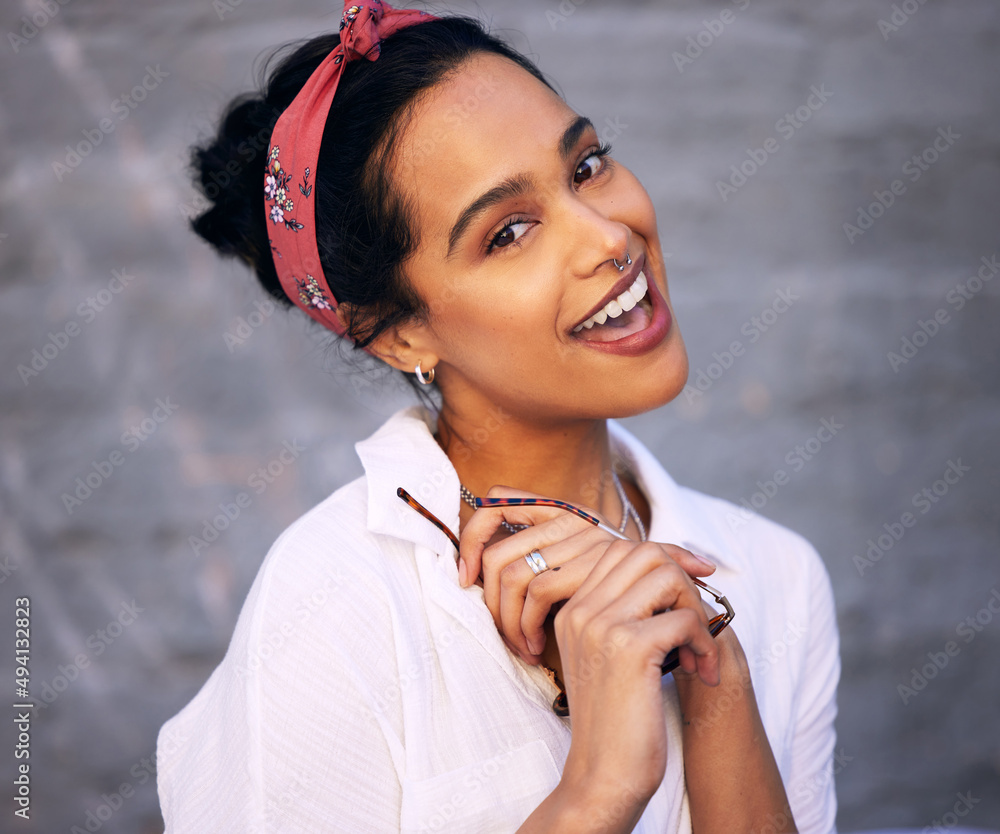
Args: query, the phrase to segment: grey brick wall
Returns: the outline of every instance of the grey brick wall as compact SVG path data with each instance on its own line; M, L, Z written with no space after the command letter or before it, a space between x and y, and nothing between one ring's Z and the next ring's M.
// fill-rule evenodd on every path
M1000 253L1000 47L1000 7L989 0L878 2L541 2L449 3L485 15L554 76L575 108L591 116L648 188L657 207L678 318L690 349L693 387L667 408L628 422L682 483L749 505L806 535L822 553L835 584L843 643L838 779L841 829L935 825L969 791L980 800L963 822L1000 829L1000 622L985 606L1000 596L998 422L998 286L988 265ZM252 316L257 327L239 330L261 297L242 269L218 262L185 228L187 145L210 128L222 104L249 85L251 63L266 47L337 26L339 3L68 2L53 15L26 0L0 10L0 255L2 424L0 428L0 678L13 688L13 600L27 595L33 604L31 694L49 702L32 721L32 820L0 823L4 831L160 831L152 768L155 733L197 690L221 657L247 589L270 542L293 519L361 470L352 447L409 397L396 380L359 377L338 350L292 315ZM195 553L188 540L241 491L253 501L210 546ZM307 450L257 492L247 481L288 442ZM1 721L0 782L13 780L13 722ZM826 443L813 439L824 418L843 427ZM67 153L89 135L98 146L81 159ZM931 680L913 677L930 662Z

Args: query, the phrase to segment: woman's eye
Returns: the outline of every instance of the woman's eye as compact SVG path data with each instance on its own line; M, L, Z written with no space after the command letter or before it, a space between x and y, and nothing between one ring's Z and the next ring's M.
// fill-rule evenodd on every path
M577 168L574 174L574 182L579 184L596 175L603 167L606 163L605 158L610 149L607 151L601 149L589 155Z
M503 248L513 243L517 242L526 231L530 224L526 221L515 220L509 223L500 230L492 239L489 246L490 251L497 248Z

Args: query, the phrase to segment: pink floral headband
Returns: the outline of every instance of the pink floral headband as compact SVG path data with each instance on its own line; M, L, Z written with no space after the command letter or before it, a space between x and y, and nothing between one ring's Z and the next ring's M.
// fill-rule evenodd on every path
M374 61L380 56L381 41L400 29L436 18L426 13L413 10L396 10L380 0L372 0L364 5L346 5L340 28L340 43L320 64L290 105L277 120L271 138L265 180L265 208L270 225L270 245L279 280L288 298L314 319L341 336L346 331L335 313L337 304L321 268L316 235L313 187L316 181L318 156L329 110L346 64L362 58ZM293 201L293 183L298 186L298 194Z

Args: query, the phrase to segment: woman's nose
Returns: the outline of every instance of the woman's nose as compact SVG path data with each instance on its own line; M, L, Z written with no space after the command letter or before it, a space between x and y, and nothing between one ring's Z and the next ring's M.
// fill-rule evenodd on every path
M597 206L578 205L567 218L573 229L572 234L574 250L574 270L584 277L588 277L609 266L616 271L622 271L631 261L630 245L632 236L630 226L611 217Z

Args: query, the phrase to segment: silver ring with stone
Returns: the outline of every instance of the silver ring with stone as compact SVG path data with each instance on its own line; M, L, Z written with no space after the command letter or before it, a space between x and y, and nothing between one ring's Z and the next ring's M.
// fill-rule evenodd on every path
M538 550L534 550L523 557L535 575L539 575L550 568Z

